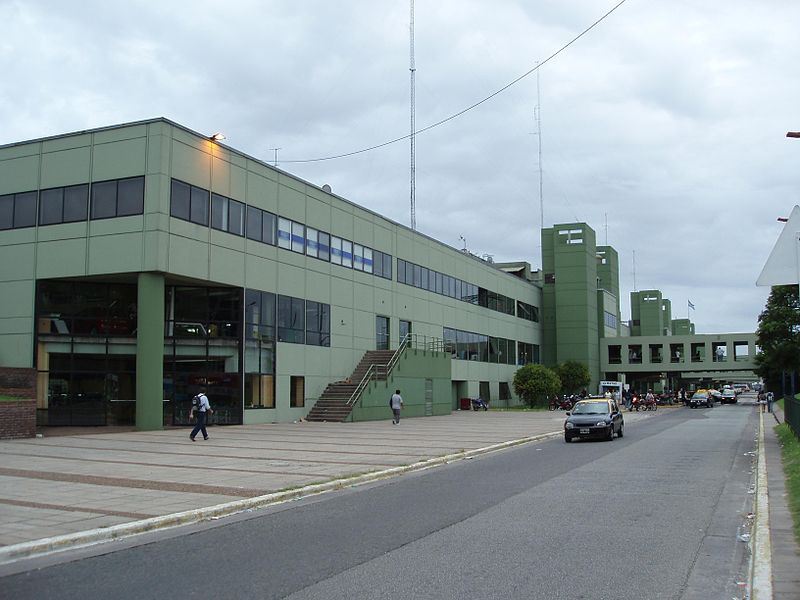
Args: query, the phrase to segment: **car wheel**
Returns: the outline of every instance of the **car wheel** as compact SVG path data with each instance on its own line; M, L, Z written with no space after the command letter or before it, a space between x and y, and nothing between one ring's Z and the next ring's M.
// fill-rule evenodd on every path
M623 431L624 429L624 424L620 424L620 427L617 435L618 435L619 438L622 438L624 433Z
M567 434L565 432L564 440L565 438L565 443L570 443L572 438Z
M612 426L609 427L609 431L607 439L607 441L613 441L614 437L614 432L613 423Z

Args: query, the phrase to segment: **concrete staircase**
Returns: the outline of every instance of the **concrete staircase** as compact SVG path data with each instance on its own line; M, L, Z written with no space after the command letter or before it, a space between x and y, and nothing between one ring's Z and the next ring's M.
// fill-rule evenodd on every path
M350 377L348 382L337 382L329 384L306 417L306 421L318 421L343 422L348 418L352 410L352 406L348 402L361 381L371 366L375 366L375 380L386 380L386 366L394 354L395 350L380 350L366 352Z

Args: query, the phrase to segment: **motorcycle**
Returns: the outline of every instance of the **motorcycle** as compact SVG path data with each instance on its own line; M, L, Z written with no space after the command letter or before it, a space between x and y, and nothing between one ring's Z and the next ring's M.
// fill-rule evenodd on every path
M652 410L654 411L658 409L658 405L657 401L655 397L648 399L645 397L640 400L640 406L641 410Z
M488 405L483 399L479 397L480 398L475 398L471 399L472 409L476 411L481 410L488 411Z

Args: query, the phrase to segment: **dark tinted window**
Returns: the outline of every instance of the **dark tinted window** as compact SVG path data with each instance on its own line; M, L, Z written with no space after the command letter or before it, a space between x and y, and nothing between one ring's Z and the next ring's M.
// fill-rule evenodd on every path
M264 211L263 210L262 219L262 241L273 246L277 244L276 233L276 218L274 214Z
M144 177L137 177L135 178L119 180L118 185L117 216L123 216L143 214L144 192Z
M66 187L64 190L63 222L73 222L86 220L88 213L88 184Z
M246 230L246 234L247 238L258 241L262 241L263 237L262 232L262 211L260 209L249 206L247 207Z
M391 280L393 276L392 273L392 256L384 253L383 258L383 276L386 278Z
M171 199L170 214L175 217L180 219L189 220L190 214L190 185L176 180L172 180L171 193Z
M244 204L234 200L229 200L229 226L228 231L233 234L241 236L244 235Z
M278 341L297 343L304 343L305 339L305 303L303 299L289 297L287 296L278 296L277 311L278 337Z
M37 192L29 192L15 195L14 220L14 228L20 228L34 226L36 222L37 196Z
M228 206L228 199L217 194L212 194L211 199L211 226L216 229L226 231Z
M117 181L106 181L92 184L92 205L91 214L93 219L99 219L113 217L116 215L116 205Z
M329 337L330 331L330 307L326 304L310 301L306 301L306 344L322 346L330 346L330 341Z
M64 188L57 188L42 191L40 197L40 204L39 225L45 225L59 223L63 222Z
M208 225L209 221L209 191L193 186L191 188L190 211L190 216L189 220L195 223L203 225Z
M0 196L0 230L5 229L11 229L13 225L14 195L6 195L4 196Z

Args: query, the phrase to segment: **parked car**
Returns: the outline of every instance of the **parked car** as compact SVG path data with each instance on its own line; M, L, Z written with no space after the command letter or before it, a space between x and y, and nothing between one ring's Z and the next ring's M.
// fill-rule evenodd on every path
M699 406L703 406L708 408L712 408L714 404L714 398L711 394L709 390L702 389L695 392L692 396L689 401L689 408L698 408Z
M733 403L737 403L737 393L733 389L729 388L723 390L721 394L720 401L722 404Z
M615 434L619 437L623 437L624 431L624 423L623 416L616 401L612 399L599 398L578 401L567 416L564 426L564 432L565 442L570 442L574 439L603 439L611 441Z

